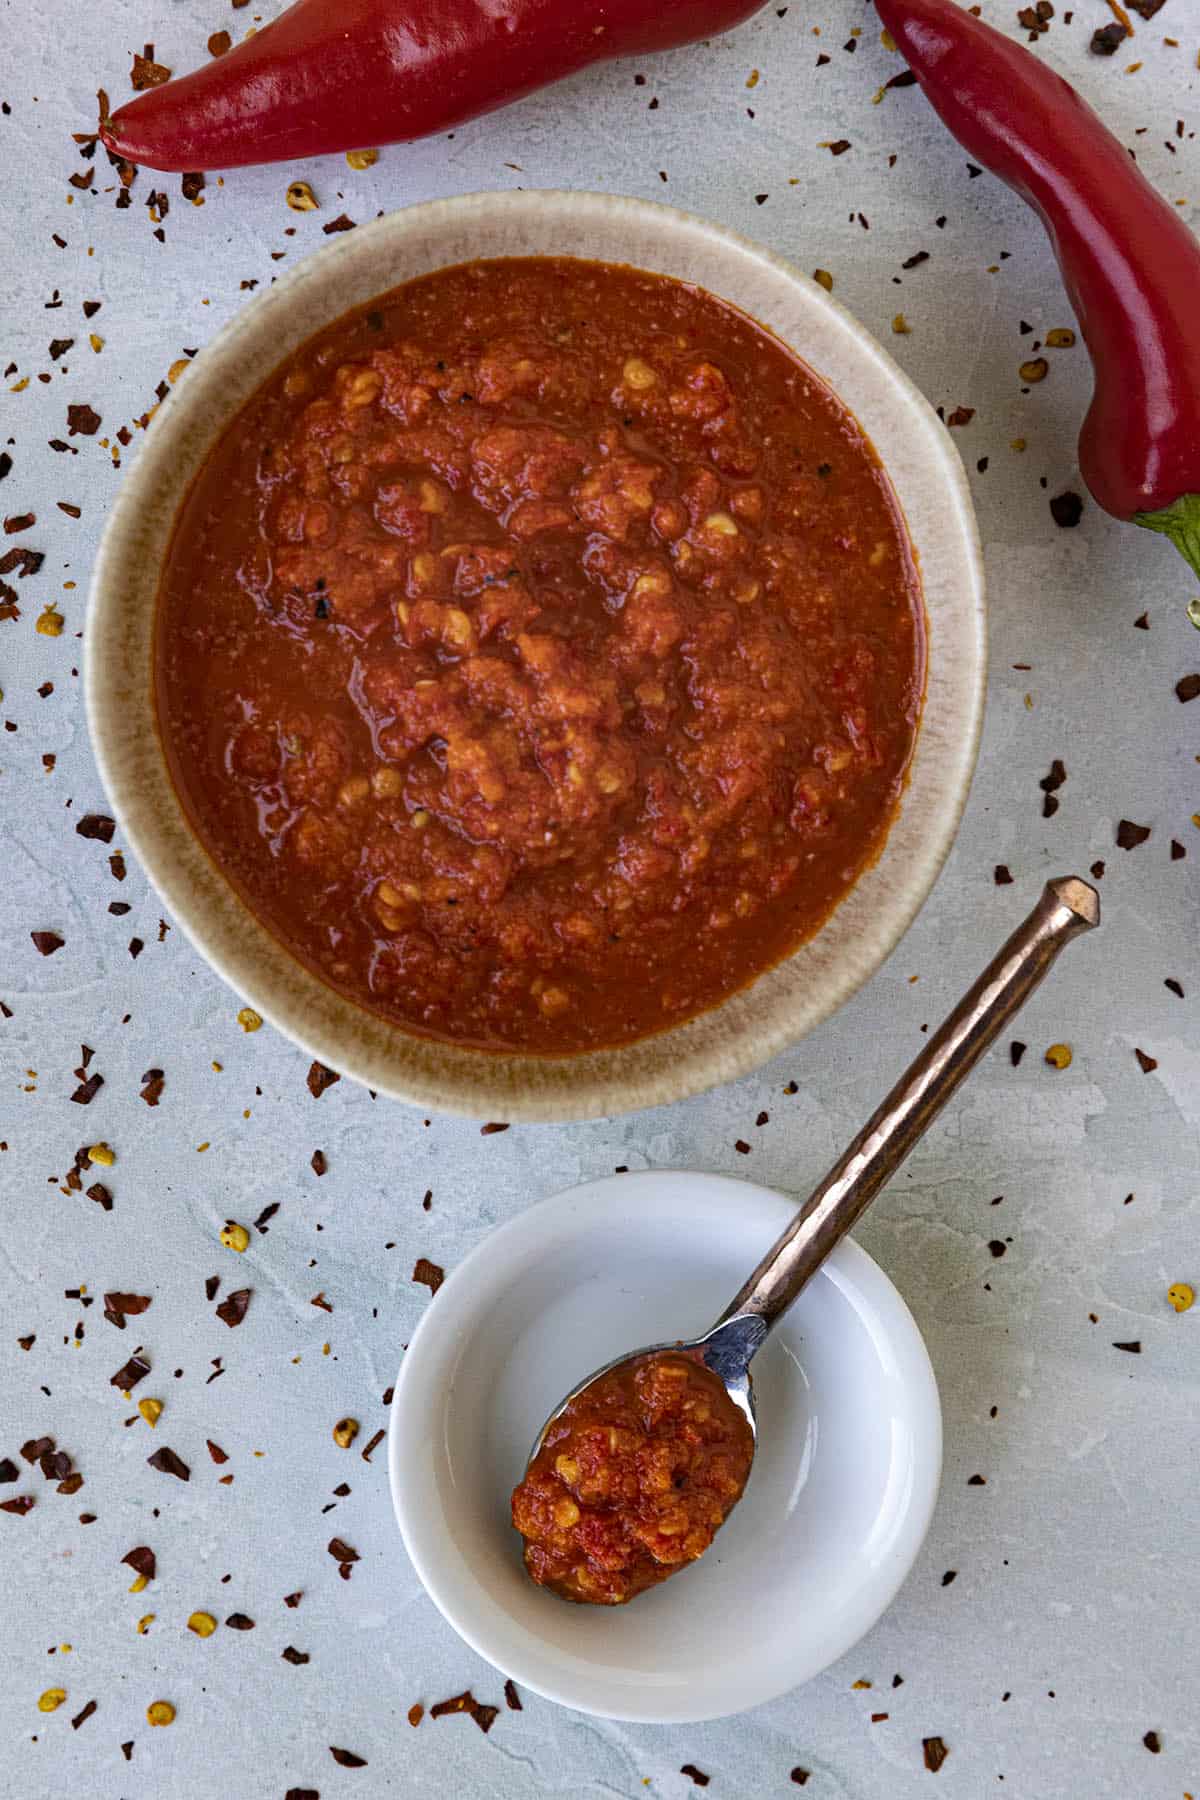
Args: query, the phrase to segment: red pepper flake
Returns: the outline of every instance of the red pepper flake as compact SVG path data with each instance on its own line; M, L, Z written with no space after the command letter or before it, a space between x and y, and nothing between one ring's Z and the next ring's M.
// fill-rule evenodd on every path
M360 1560L358 1551L347 1544L341 1538L334 1536L327 1546L327 1551L338 1563L352 1563Z
M1184 845L1177 840L1172 839L1170 845L1170 860L1175 861L1185 858L1187 853Z
M68 405L67 412L68 436L80 435L94 436L101 427L102 417L88 404L77 403Z
M967 426L975 415L975 409L959 405L947 418L946 423L949 428L958 428Z
M35 930L30 933L33 944L40 954L47 957L53 954L64 946L66 940L55 932L48 930Z
M852 148L851 141L844 139L822 143L819 147L827 148L834 157L838 157L844 154Z
M938 1772L944 1763L949 1753L948 1749L940 1735L922 1739L925 1768L930 1772Z
M36 524L36 515L31 513L20 515L13 515L3 520L3 529L6 534L15 535L31 528Z
M1133 1354L1140 1354L1142 1348L1140 1340L1133 1340L1129 1341L1113 1341L1113 1347L1123 1352Z
M1187 703L1200 696L1200 673L1192 673L1180 679L1176 684L1175 691L1178 698L1182 703Z
M79 519L82 515L82 509L77 505L60 500L56 502L56 507L67 516L73 519Z
M329 1746L331 1754L336 1763L345 1768L359 1768L367 1766L366 1759L344 1748Z
M29 1334L25 1336L18 1337L17 1341L22 1350L27 1352L31 1350L36 1340L36 1334Z
M741 1154L746 1155L750 1154L751 1146L744 1140L739 1138L734 1144L735 1151Z
M255 1621L243 1613L239 1612L233 1612L227 1618L225 1623L228 1628L241 1632L255 1629Z
M206 1299L211 1302L219 1289L220 1283L220 1276L214 1275L205 1279L205 1289Z
M999 864L994 866L994 881L996 885L1010 885L1013 881L1013 877L1007 865Z
M1159 1754L1162 1748L1161 1739L1158 1733L1154 1731L1148 1731L1142 1738L1143 1745L1152 1754Z
M127 871L123 853L119 851L110 855L109 860L110 871L114 879L120 882L125 880Z
M407 1714L408 1721L413 1728L418 1728L424 1716L424 1705L418 1702L409 1707Z
M294 1647L289 1645L281 1653L282 1659L295 1666L303 1666L311 1660L310 1654L301 1652Z
M144 1073L142 1079L143 1085L138 1096L149 1106L156 1107L165 1088L165 1075L163 1069L151 1068Z
M148 1464L161 1472L170 1474L185 1482L190 1480L190 1469L175 1452L165 1446L152 1453L147 1459Z
M681 1766L680 1773L689 1776L695 1785L702 1787L709 1785L711 1778L690 1762Z
M0 1460L0 1485L9 1484L19 1479L20 1473L18 1465L7 1457Z
M306 1081L310 1094L317 1100L329 1088L340 1080L341 1076L318 1061L314 1060L307 1074Z
M126 1317L139 1315L151 1305L153 1297L115 1291L103 1294L104 1316L119 1329L125 1329Z
M284 1604L291 1609L297 1608L303 1596L303 1591L296 1591L284 1597Z
M130 76L132 87L139 92L164 84L171 78L171 69L154 61L152 55L139 55L136 51L133 55ZM152 52L154 46L146 46L147 50Z
M361 1453L363 1462L370 1462L372 1454L386 1435L385 1428L380 1428L373 1435Z
M35 1497L31 1495L25 1495L0 1502L0 1511L16 1516L23 1516L31 1510L35 1503Z
M1129 35L1128 29L1120 23L1114 22L1095 30L1089 44L1090 51L1097 56L1111 57Z
M115 830L115 822L112 817L95 813L87 813L75 825L76 834L86 839L98 840L107 843L111 841Z
M1127 819L1121 819L1117 825L1115 842L1122 849L1128 851L1143 844L1151 835L1152 827L1137 824Z
M310 1163L314 1173L319 1177L324 1175L327 1171L328 1165L325 1154L322 1150L318 1149L313 1152Z
M307 1788L290 1788L286 1793L285 1800L320 1800L319 1790ZM247 4L249 0L232 0L235 6Z
M93 1699L88 1701L78 1714L71 1719L72 1728L77 1730L96 1712L98 1703Z
M508 1122L489 1122L482 1125L480 1129L480 1134L485 1136L504 1132L511 1128Z
M266 1235L268 1228L268 1223L280 1209L280 1202L273 1202L264 1207L254 1222L255 1227L260 1233Z
M104 1077L99 1072L95 1072L78 1086L70 1096L71 1102L83 1105L89 1105L99 1090L104 1084Z
M211 34L207 41L207 48L210 55L215 58L219 58L228 52L232 44L231 34L226 30L220 30Z
M130 1390L143 1380L150 1371L150 1364L139 1354L135 1353L110 1379L110 1384L122 1391Z
M997 1239L989 1240L988 1247L993 1258L998 1259L1003 1257L1006 1253L1007 1247L1003 1241Z
M333 1310L332 1304L326 1300L323 1290L310 1299L310 1304L328 1313L332 1314Z
M1158 1066L1157 1060L1139 1047L1135 1047L1135 1055L1143 1073L1148 1074L1156 1070Z
M222 1465L229 1460L228 1454L217 1444L212 1440L206 1439L206 1445L211 1459L215 1464Z
M794 1767L790 1773L790 1778L792 1782L801 1787L805 1786L810 1778L810 1772L801 1767Z
M113 1208L113 1198L111 1192L105 1184L97 1181L87 1188L85 1196L100 1205L105 1212L111 1212Z
M5 575L16 571L20 580L35 575L40 571L45 559L45 553L31 550L27 547L12 547L0 559L0 575Z
M975 1487L980 1487L986 1485L986 1478L977 1473L968 1479L967 1485Z
M121 1559L122 1563L128 1565L138 1576L144 1576L147 1581L154 1580L156 1573L156 1553L148 1546L142 1545L134 1548Z
M135 936L130 939L128 947L129 953L132 959L135 960L139 957L145 946L144 941L139 937Z
M245 1318L253 1290L247 1288L233 1291L215 1310L216 1315L231 1329L240 1325Z
M952 1569L944 1572L941 1581L941 1586L946 1587L952 1584L956 1578L958 1571Z
M511 1710L522 1711L523 1707L519 1694L512 1679L506 1679L504 1685L504 1695L507 1707Z
M1164 978L1164 985L1174 994L1182 1000L1185 996L1184 989L1179 981L1173 978Z
M1061 528L1073 528L1078 526L1083 516L1084 506L1082 498L1074 491L1066 491L1050 499L1049 506L1054 523Z
M444 1279L444 1270L426 1258L420 1256L414 1267L411 1279L416 1283L427 1285L432 1294L436 1294Z
M355 229L355 222L344 213L324 224L322 228L324 234L329 235Z
M1090 865L1090 872L1095 880L1103 879L1106 871L1106 865L1104 860L1097 860Z
M483 1704L476 1700L470 1689L430 1707L430 1718L439 1718L457 1713L468 1713L485 1734L489 1732L499 1711L498 1707Z

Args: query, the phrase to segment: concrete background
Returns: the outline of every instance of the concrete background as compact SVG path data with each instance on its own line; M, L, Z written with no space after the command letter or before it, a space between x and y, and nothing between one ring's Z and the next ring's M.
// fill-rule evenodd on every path
M0 1000L0 1456L45 1433L73 1457L86 1486L66 1498L20 1463L28 1517L3 1516L2 1789L11 1799L278 1796L295 1784L324 1795L687 1796L693 1762L720 1796L786 1796L794 1765L811 1770L811 1800L904 1800L923 1793L1044 1800L1199 1793L1196 1425L1199 1312L1172 1313L1167 1285L1200 1278L1197 1238L1197 729L1172 689L1200 660L1183 608L1195 587L1169 546L1086 508L1078 530L1058 529L1047 499L1079 485L1073 447L1090 380L1084 349L1050 352L1051 378L1023 395L1017 371L1034 337L1072 321L1041 229L998 182L977 178L914 90L873 94L899 67L862 0L770 7L726 39L591 73L440 140L389 149L363 174L338 159L210 177L200 207L181 197L179 178L140 173L123 212L105 160L81 161L69 135L93 125L95 87L126 97L130 52L148 42L177 71L203 60L208 33L272 15L213 0L9 0L1 5L0 444L13 458L0 515L36 514L36 526L1 541L44 551L40 573L17 579L20 620L0 622ZM448 193L516 185L586 187L662 198L746 231L809 269L818 265L938 405L976 409L956 438L972 475L990 574L992 678L983 751L962 835L928 906L888 965L843 1013L756 1077L684 1105L594 1124L481 1135L471 1121L431 1120L344 1081L315 1102L303 1083L308 1059L269 1030L243 1035L232 995L170 928L137 865L117 884L105 845L74 834L81 813L106 809L85 736L79 678L88 570L120 472L109 450L186 347L200 350L258 282L324 242L322 224ZM356 1452L386 1419L382 1398L429 1294L409 1279L419 1254L447 1267L526 1201L624 1164L716 1169L802 1193L1051 874L1085 869L1102 858L1105 929L1076 948L1021 1021L1025 1060L993 1054L859 1232L915 1310L939 1374L948 1435L943 1494L924 1554L892 1610L850 1656L801 1691L744 1718L677 1730L599 1723L528 1697L484 1737L466 1717L408 1726L406 1711L464 1689L500 1703L502 1678L461 1645L421 1593L393 1526L382 1444L368 1466ZM1036 48L1093 98L1163 191L1197 218L1197 20L1192 0L1172 0L1110 61L1087 53L1104 0L1077 0ZM166 1409L154 1441L108 1380L140 1341ZM60 1188L77 1145L112 1143L112 1213ZM152 1293L153 1308L122 1334L66 1290ZM212 1273L255 1294L236 1336L214 1319L202 1283ZM268 1203L281 1209L242 1259L216 1241L227 1215L250 1223ZM193 1608L249 1614L257 1628L198 1641L184 1626ZM69 1102L83 1041L106 1082L87 1112ZM119 1559L139 1542L157 1550L158 1578L138 1597ZM192 1466L186 1487L145 1466L164 1442ZM343 1584L324 1545L336 1530L363 1559ZM321 210L292 214L283 192L295 175L312 180ZM1059 756L1069 776L1047 821L1038 783ZM99 434L66 438L70 403L101 413ZM939 1733L951 1752L937 1777L924 1771L920 1740ZM171 1730L149 1732L144 1707L160 1697L178 1708ZM1122 816L1154 828L1138 850L1114 846ZM160 244L144 202L155 187L171 198ZM364 1428L348 1455L329 1436L346 1412ZM1016 32L1015 1L985 0L985 15ZM157 1109L138 1098L149 1067L166 1071ZM57 640L33 629L50 601L66 619ZM67 940L44 960L28 935L43 928ZM1056 1074L1041 1053L1061 1039L1075 1060ZM331 1743L368 1759L357 1773L333 1764ZM70 1698L48 1718L35 1702L53 1684ZM91 193L67 180L95 166Z

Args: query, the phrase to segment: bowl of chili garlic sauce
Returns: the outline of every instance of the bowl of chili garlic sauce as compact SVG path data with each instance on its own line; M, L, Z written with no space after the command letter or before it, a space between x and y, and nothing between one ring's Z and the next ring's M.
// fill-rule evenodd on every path
M872 973L914 915L951 843L974 763L984 675L980 559L961 467L943 429L918 393L822 289L751 245L667 208L595 196L516 193L420 205L357 232L257 299L204 353L164 406L113 515L96 575L87 687L96 750L121 824L180 923L237 990L329 1065L403 1098L503 1118L591 1116L670 1099L744 1072L812 1028Z
M916 1323L884 1273L853 1240L839 1245L754 1359L757 1448L742 1414L694 1362L668 1347L585 1387L554 1420L528 1466L539 1432L568 1389L640 1342L690 1338L706 1328L795 1211L795 1198L703 1172L639 1171L592 1182L529 1207L486 1236L444 1281L407 1346L396 1381L388 1430L389 1475L395 1512L414 1572L454 1631L515 1683L582 1712L647 1722L698 1720L738 1712L774 1699L842 1658L901 1593L929 1526L940 1480L942 1431L936 1381Z

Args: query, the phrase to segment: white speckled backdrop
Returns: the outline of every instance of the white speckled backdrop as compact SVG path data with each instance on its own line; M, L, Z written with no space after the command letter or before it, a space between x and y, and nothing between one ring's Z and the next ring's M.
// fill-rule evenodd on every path
M176 70L203 60L208 34L258 18L218 0L2 0L0 386L0 555L27 546L45 561L0 592L0 824L4 872L0 938L0 1453L20 1468L1 1496L36 1495L28 1516L3 1513L2 1789L11 1800L282 1797L293 1785L335 1795L687 1796L696 1764L718 1797L784 1797L799 1766L813 1800L1004 1795L1012 1800L1177 1799L1199 1787L1196 1418L1200 1307L1177 1317L1166 1288L1199 1278L1196 1006L1197 722L1173 692L1200 657L1183 609L1193 585L1169 546L1086 509L1077 530L1054 525L1048 497L1079 488L1073 445L1089 382L1084 350L1050 351L1050 379L1024 394L1016 371L1036 337L1071 322L1042 232L1011 194L969 168L915 90L876 91L898 69L864 0L790 0L713 44L599 71L356 174L339 158L213 177L194 206L174 178L140 172L125 210L106 161L81 159L69 134L92 126L96 86L126 95L130 53L148 43ZM890 963L839 1017L753 1079L685 1105L597 1124L480 1135L477 1124L428 1119L343 1082L313 1100L304 1058L267 1029L245 1036L231 995L168 928L138 866L114 879L111 844L75 834L80 817L106 809L86 742L78 677L89 566L120 471L111 452L185 348L200 350L254 284L323 241L322 226L435 195L516 184L589 187L672 199L817 267L945 410L975 409L957 434L976 492L991 582L993 676L981 764L959 844L928 906ZM422 1595L392 1525L383 1451L360 1458L428 1292L409 1278L419 1255L448 1267L526 1201L622 1164L720 1169L800 1192L826 1163L1049 875L1101 863L1106 925L1066 960L1021 1023L1025 1060L996 1051L859 1232L914 1308L939 1374L948 1431L944 1491L925 1552L895 1606L863 1644L821 1679L753 1716L679 1730L601 1724L526 1697L520 1714L503 1707L501 1677L462 1647ZM1088 54L1106 0L1074 0L1036 48L1095 99L1156 183L1198 217L1198 22L1194 0L1172 0L1109 60ZM154 1437L109 1379L140 1343L165 1410ZM113 1145L112 1211L63 1188L78 1145ZM502 1709L489 1736L463 1716L408 1726L406 1710L467 1688ZM85 1485L65 1496L20 1458L20 1444L45 1434L74 1460ZM237 1333L212 1316L204 1280L254 1292ZM154 1296L120 1334L91 1301L112 1288ZM279 1207L242 1258L217 1241L226 1216L251 1221ZM139 1543L156 1550L157 1578L138 1596L120 1558ZM184 1625L195 1608L256 1621L200 1641ZM104 1083L87 1109L71 1102L84 1042ZM311 179L321 210L290 213L283 190L295 175ZM145 1463L165 1443L192 1468L187 1486ZM325 1549L335 1532L361 1553L348 1584ZM1038 784L1058 757L1068 772L1049 820ZM938 1733L950 1754L936 1778L924 1770L921 1739ZM1122 817L1153 828L1129 853L1113 841ZM149 1730L144 1709L159 1698L178 1709L170 1730ZM984 0L985 15L1016 32L1016 0ZM67 432L72 404L100 414L97 433ZM349 1453L330 1439L344 1413L363 1424ZM165 1071L157 1107L138 1097L148 1069ZM57 639L34 629L50 602L66 621ZM147 203L154 188L170 197L159 239ZM1042 1061L1054 1040L1075 1051L1061 1074ZM358 1772L336 1766L330 1744L367 1758ZM44 929L66 940L45 958L29 937ZM69 1699L46 1717L36 1700L54 1685Z

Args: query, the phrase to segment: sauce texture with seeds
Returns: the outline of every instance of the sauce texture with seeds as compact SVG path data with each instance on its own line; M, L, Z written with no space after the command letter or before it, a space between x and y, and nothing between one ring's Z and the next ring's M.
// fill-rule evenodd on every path
M924 677L923 611L910 550L890 485L855 421L792 352L748 318L699 289L630 269L559 258L465 264L416 280L328 328L285 361L220 438L181 510L159 597L157 703L173 779L199 838L257 915L289 949L340 992L409 1031L482 1047L565 1054L634 1040L717 1004L811 936L883 846L913 747Z
M556 1418L512 1499L512 1523L526 1540L524 1560L531 1579L571 1601L608 1605L625 1603L702 1555L743 1491L755 1449L749 1425L720 1382L692 1350L635 1357L585 1387Z

